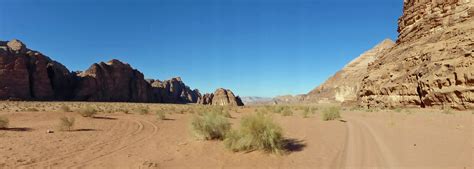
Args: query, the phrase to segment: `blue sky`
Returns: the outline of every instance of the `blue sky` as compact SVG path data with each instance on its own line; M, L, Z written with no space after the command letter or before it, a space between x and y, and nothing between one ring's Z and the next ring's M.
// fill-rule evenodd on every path
M323 82L350 61L379 42L387 38L397 39L397 19L402 13L402 0L153 0L81 0L16 0L12 1L0 0L0 40L20 39L31 49L37 50L66 65L71 71L87 69L94 62L106 61L115 58L128 63L145 74L145 78L164 79L179 76L192 88L197 88L204 92L211 92L219 87L230 88L240 96L263 96L270 97L278 95L306 93Z

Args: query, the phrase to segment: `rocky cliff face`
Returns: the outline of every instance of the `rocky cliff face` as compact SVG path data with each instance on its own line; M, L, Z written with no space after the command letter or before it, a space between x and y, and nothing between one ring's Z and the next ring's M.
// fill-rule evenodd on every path
M199 100L206 104L225 105L243 105L239 97L235 97L233 93L228 90L218 90L215 94L202 96L197 89L191 90L179 77L164 81L154 80L145 81L143 74L129 65L118 60L114 60L93 64L90 68L83 72L71 72L64 66L58 62L54 61L40 53L29 49L20 40L13 40L11 41L0 41L0 100L56 100L67 101L71 100L78 101L126 102L170 103L197 103Z
M404 0L404 4L403 15L399 19L399 29L398 27L399 35L398 42L409 42L424 37L444 32L445 29L449 27L466 21L473 18L471 18L474 12L472 0Z
M61 100L71 98L72 79L69 70L59 63L54 61L40 53L29 49L20 40L12 40L8 42L0 41L0 99L27 100Z
M230 105L231 106L242 106L244 105L240 97L239 96L235 96L233 92L227 89L219 88L212 94L207 94L203 95L203 97L198 100L198 104L213 105L226 106Z
M150 80L149 82L153 88L153 92L155 99L156 99L160 102L165 103L196 103L201 96L201 95L198 89L191 90L190 87L186 86L180 77L176 77L169 80L162 81L156 80Z
M429 107L450 107L458 109L474 109L474 40L473 3L468 0L436 0L432 1L422 0L405 0L403 16L399 19L399 38L396 46L369 65L367 76L363 78L361 89L359 93L359 104L366 107L391 107L406 106Z
M153 102L151 86L145 81L142 73L134 69L128 64L123 63L118 60L112 60L106 63L102 62L97 64L94 64L87 70L78 74L78 82L76 87L74 100L85 101L102 101L125 102Z
M344 68L331 77L326 81L303 97L303 101L316 102L353 102L357 101L357 93L360 87L360 81L366 76L369 63L371 63L384 53L391 49L395 43L388 39L383 41L368 51L358 57L345 66Z

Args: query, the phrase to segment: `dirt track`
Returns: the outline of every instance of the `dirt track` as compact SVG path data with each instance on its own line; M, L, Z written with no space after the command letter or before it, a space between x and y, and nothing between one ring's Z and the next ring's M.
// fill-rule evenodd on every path
M100 114L98 118L93 119L81 117L74 113L48 112L0 112L10 118L12 128L0 131L0 168L299 168L345 168L349 169L382 168L438 168L442 169L457 168L472 168L473 154L473 114L463 113L451 115L427 112L421 113L365 112L344 112L342 121L322 121L319 114L304 119L298 114L291 116L274 115L275 121L282 125L286 137L294 141L290 151L287 155L279 156L260 152L234 153L225 149L222 142L197 140L190 132L189 125L192 114L167 114L168 120L160 121L153 115L122 114L124 113ZM59 117L64 116L76 116L75 132L61 132L57 131L53 134L46 134L45 130L55 128ZM231 122L237 124L242 116L253 111L248 108L232 114Z

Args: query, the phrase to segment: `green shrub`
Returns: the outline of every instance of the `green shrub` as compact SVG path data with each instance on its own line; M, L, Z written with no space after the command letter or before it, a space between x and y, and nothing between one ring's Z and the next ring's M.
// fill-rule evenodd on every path
M202 114L204 115L200 116L194 116L192 120L191 126L194 133L199 137L206 140L223 140L225 136L230 129L231 125L227 118L223 116L223 115L216 112L208 112Z
M156 114L159 120L165 120L166 118L166 113L163 111L157 111Z
M310 109L304 109L302 112L302 117L305 118L309 118L310 113L311 115Z
M285 109L281 112L282 117L283 116L292 116L293 115L293 111L291 109L287 108Z
M26 111L29 112L35 112L40 111L36 108L27 108Z
M88 106L79 110L79 114L84 117L93 117L97 114L97 110L91 107L92 106Z
M149 113L149 107L145 106L141 107L140 107L136 110L138 111L140 115L145 115Z
M60 130L65 131L71 131L73 127L75 122L75 118L73 117L67 118L69 117L61 117L60 120L59 126Z
M257 114L246 116L242 118L239 130L235 130L228 133L224 141L225 147L235 152L240 151L247 151L262 150L268 152L277 153L281 153L284 148L284 140L282 134L282 128L278 125L268 116L261 113L257 113Z
M66 112L71 112L71 108L69 106L65 105L61 105L60 108L61 111Z
M9 124L9 119L7 117L1 116L0 117L0 129L7 128Z
M332 106L334 107L329 107L323 110L323 112L322 117L324 121L328 121L337 119L341 118L340 113L340 108L338 107Z
M403 111L401 108L398 107L393 110L398 113L399 113Z

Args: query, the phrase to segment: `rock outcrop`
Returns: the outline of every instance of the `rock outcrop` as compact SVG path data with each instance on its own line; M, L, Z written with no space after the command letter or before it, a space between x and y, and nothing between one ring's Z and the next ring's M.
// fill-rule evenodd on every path
M4 100L8 99L17 100L64 100L71 97L72 81L73 79L68 69L59 63L54 61L40 53L29 49L20 40L12 40L8 42L0 42L0 99Z
M327 80L322 84L311 91L303 97L303 100L309 102L318 102L322 103L327 102L357 102L357 94L359 90L361 84L357 82L360 82L366 76L369 63L371 63L375 60L385 52L393 47L395 43L391 39L386 39L374 47L353 60L348 64L341 70Z
M115 59L105 63L104 62L93 64L90 68L83 72L71 72L63 65L38 52L28 49L25 44L18 40L0 41L0 100L36 100L49 101L53 100L62 101L89 101L112 102L135 102L158 103L177 103L181 104L202 102L202 104L225 105L243 105L239 97L237 97L229 90L220 89L213 94L209 94L202 96L197 89L192 90L178 77L163 81L155 80L145 80L143 74L139 71L133 68L128 64Z
M78 74L77 73L78 81L74 94L75 95L74 100L83 101L93 101L116 102L153 102L152 92L151 87L145 79L143 74L137 70L133 69L129 64L125 64L118 60L112 60L106 63L102 62L97 64L94 64L87 70Z
M443 1L435 0L405 0L403 16L399 19L399 39L394 47L369 65L367 76L363 79L359 95L359 105L367 107L393 107L406 106L429 107L449 107L459 109L474 109L474 38L473 3L469 0L447 0Z
M227 89L219 88L212 94L205 94L199 99L198 100L198 104L211 105L228 106L242 106L244 105L240 97L239 96L235 96L233 92L231 90Z
M149 82L153 88L153 93L154 97L158 102L165 103L196 103L201 96L201 95L198 89L191 90L190 87L186 86L180 77L176 77L169 80L162 81L156 80L149 80Z

